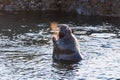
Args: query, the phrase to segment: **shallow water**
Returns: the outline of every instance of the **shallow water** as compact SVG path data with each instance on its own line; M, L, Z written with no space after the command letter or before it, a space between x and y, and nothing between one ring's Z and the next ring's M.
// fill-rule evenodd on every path
M120 37L120 18L100 17L95 17L72 15L71 13L70 15L64 14L59 15L54 13L43 13L39 14L35 13L28 14L24 13L25 14L16 14L14 15L10 14L4 15L0 15L0 80L120 80ZM64 23L72 25L71 27L79 41L81 52L83 57L82 61L76 64L69 65L53 63L52 60L52 53L53 45L51 40L52 34L49 28L49 24L53 21L56 21L60 23Z

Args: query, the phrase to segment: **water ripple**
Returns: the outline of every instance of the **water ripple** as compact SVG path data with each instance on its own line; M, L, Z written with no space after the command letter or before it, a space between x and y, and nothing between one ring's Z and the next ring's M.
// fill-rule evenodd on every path
M15 27L7 26L4 25L6 20L10 23L11 18L7 17L4 21L0 19L4 24L0 23L1 26L6 26L0 29L0 80L120 80L120 44L119 33L119 29L112 25L95 25L97 26L89 25L85 26L87 25L80 26L74 22L72 22L73 26L72 28L77 37L80 42L79 41L80 46L80 50L83 57L82 61L76 64L69 65L63 64L58 64L53 62L52 59L52 52L53 48L52 39L51 41L52 34L48 26L48 23L43 23L38 20L34 21L33 19L32 21L26 18L25 17L26 23L22 21L21 20L21 16L17 18L19 19L17 23L13 22ZM66 22L64 23L68 23L70 22Z

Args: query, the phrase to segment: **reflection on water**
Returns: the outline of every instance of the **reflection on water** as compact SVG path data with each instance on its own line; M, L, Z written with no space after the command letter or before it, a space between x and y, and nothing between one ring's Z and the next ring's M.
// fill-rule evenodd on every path
M9 15L0 15L0 80L119 80L120 78L119 73L120 75L120 38L119 40L120 34L120 27L119 29L120 23L120 19L118 18L102 17L93 17L73 15L63 14L59 15L57 14L50 13L32 14L34 13L29 14L21 13L23 14ZM78 64L74 64L70 65L53 63L52 60L52 48L53 48L51 39L52 35L51 31L50 30L49 25L51 21L56 21L60 23L64 23L73 25L71 27L76 35L76 36L80 42L80 48L84 59L80 62Z

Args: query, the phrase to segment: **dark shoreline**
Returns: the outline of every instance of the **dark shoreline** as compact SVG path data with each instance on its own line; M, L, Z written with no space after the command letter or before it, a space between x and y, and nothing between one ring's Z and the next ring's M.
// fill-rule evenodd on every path
M91 15L79 14L76 12L68 12L56 10L43 10L45 11L41 10L37 10L35 11L29 10L31 11L24 11L26 10L22 11L24 10L18 11L8 11L0 10L0 16L3 15L16 15L29 14L34 14L32 15L38 14L42 14L40 15L47 14L53 14L62 15L66 15L70 16L68 15L77 16L82 16L95 17L106 17L110 18L108 17L113 18L120 18L120 16L104 15Z
M40 13L50 11L57 11L61 13L58 14L64 13L81 15L94 16L105 16L116 17L120 17L120 4L119 0L65 0L67 1L63 0L19 0L21 1L17 0L1 0L0 3L0 13L2 12L10 14L16 14L20 12L42 12Z

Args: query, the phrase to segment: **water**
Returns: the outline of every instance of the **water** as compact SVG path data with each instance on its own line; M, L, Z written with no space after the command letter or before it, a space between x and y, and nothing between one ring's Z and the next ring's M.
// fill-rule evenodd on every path
M6 14L0 15L0 80L120 80L120 37L120 18L100 17L95 17L72 15L71 13L70 15L66 14L45 13L28 13L30 14L25 13L21 13L19 14ZM60 23L64 23L72 25L71 27L76 35L76 36L80 42L79 41L81 52L83 57L82 61L76 64L69 65L53 63L52 60L52 55L53 45L51 40L52 36L51 29L50 31L49 25L51 21L56 21Z

